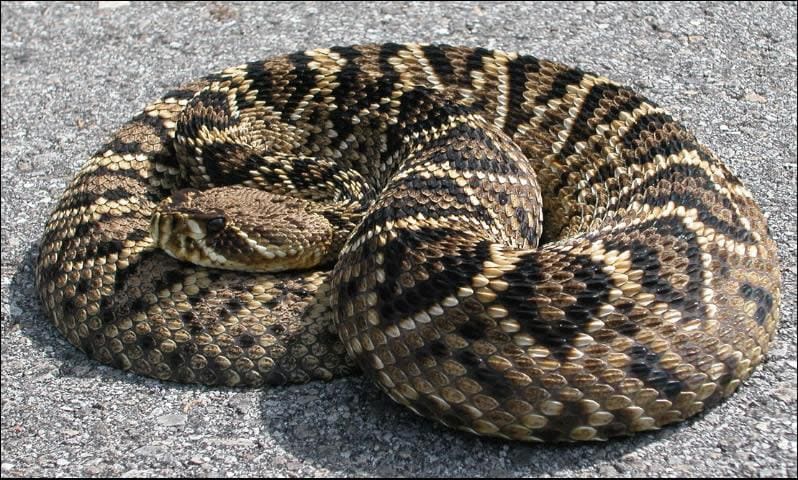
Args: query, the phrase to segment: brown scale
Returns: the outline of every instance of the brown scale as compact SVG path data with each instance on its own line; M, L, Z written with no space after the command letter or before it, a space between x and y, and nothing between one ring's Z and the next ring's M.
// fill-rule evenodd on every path
M533 57L472 48L386 44L307 51L232 68L172 91L126 125L79 171L46 225L37 266L37 286L48 314L69 341L99 361L165 380L230 385L261 385L335 378L360 368L395 400L446 425L479 434L529 441L597 440L655 428L687 418L731 394L762 360L776 327L780 297L777 254L760 210L731 172L655 104L603 78ZM176 261L155 245L149 228L160 238L165 229L152 214L182 203L182 242L192 242L195 257L225 257L244 250L261 257L315 247L320 267L274 274L216 270ZM185 203L187 187L223 186L203 208ZM284 218L255 225L254 219L277 204L291 205Z

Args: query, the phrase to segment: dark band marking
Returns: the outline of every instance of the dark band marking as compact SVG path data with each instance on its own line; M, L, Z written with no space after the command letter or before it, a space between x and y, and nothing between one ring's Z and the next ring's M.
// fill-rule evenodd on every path
M381 46L378 56L378 62L380 71L382 75L376 82L376 90L370 91L368 96L379 99L384 98L389 98L392 93L394 84L399 83L401 79L398 73L390 62L391 59L397 57L401 51L406 50L403 45L392 43L386 43ZM387 135L386 150L379 161L383 161L395 152L401 146L401 135ZM378 113L383 114L387 114L391 111L391 106L390 102L379 103Z
M401 209L390 205L384 206L376 209L365 218L364 218L350 238L358 238L373 230L376 226L385 224L388 220L395 221L410 217L415 217L419 212L429 219L444 218L455 216L475 217L489 224L492 224L492 219L484 208L474 210L461 206L440 207L431 204L418 202L417 200L408 198Z
M211 184L215 186L233 185L240 184L252 178L250 171L257 170L264 165L268 165L260 153L253 151L251 147L242 144L220 143L214 143L206 146L202 149L202 163ZM268 180L268 174L263 174Z
M640 106L644 100L641 96L633 95L619 105L613 101L613 105L609 108L603 116L595 121L595 125L609 125L619 118L621 112L634 110ZM584 141L596 132L588 128L579 126L578 119L574 126L578 135L570 134L557 156L561 161L575 152L576 142ZM570 174L574 173L569 169L565 169L558 183L551 187L550 191L557 192L570 183ZM587 98L580 112L580 116L588 117L586 125L590 123L590 114L596 111L588 109L592 104L592 99L588 105ZM546 116L539 129L546 131L560 120ZM602 144L593 146L596 155L600 155ZM609 177L608 172L604 172L599 175L595 175L596 179ZM620 88L618 95L626 91ZM606 100L615 99L607 95ZM601 85L593 87L593 90L602 86ZM582 179L578 177L578 182Z
M190 100L204 85L223 80L223 76L220 74L210 74L196 82L190 82L196 87L192 88L188 85L189 88L180 88L171 90L165 93L161 98L162 100L170 98L173 98L177 100Z
M698 219L703 223L721 233L732 238L736 241L751 244L755 242L751 231L742 226L739 218L728 199L723 199L718 193L713 192L716 197L717 204L723 205L731 214L731 222L725 221L714 214L710 209L713 205L707 205L703 198L697 196L692 190L674 188L672 191L658 190L655 196L646 196L642 202L654 206L663 206L672 200L676 206L683 206L687 209L696 208Z
M436 259L436 268L426 268L429 277L409 288L399 286L399 276L408 270L402 265L409 252L419 251L424 252L427 246L435 246L461 235L449 229L431 229L427 228L416 232L402 230L398 237L388 242L384 250L384 263L385 281L376 287L377 299L376 307L384 325L395 325L402 319L429 308L455 292L461 287L469 285L473 276L481 270L485 261L489 258L488 241L479 241L473 244L460 243L462 249ZM510 382L499 372L489 366L481 359L471 352L474 361L464 361L469 374L483 385L489 393L501 398L505 398L511 395L513 390ZM440 342L434 342L417 349L410 358L422 358L426 356L447 357L453 353ZM458 331L468 338L468 331L471 321L458 326ZM467 352L459 352L458 357L469 356Z
M400 137L405 136L412 131L427 131L440 126L452 117L461 114L467 114L469 109L446 98L434 90L421 86L417 86L402 95L398 113L396 117L396 124L393 128Z
M637 186L626 191L618 196L617 208L627 208L636 196L640 196L640 202L654 206L664 206L670 201L687 209L695 208L700 221L722 233L730 236L737 241L749 243L754 242L751 231L743 227L739 216L730 199L716 191L716 184L703 168L695 165L681 164L669 164L666 168L657 171L656 175L650 177ZM687 179L692 179L700 190L712 196L712 201L707 202L704 198L696 195L695 190L688 190L683 186ZM714 214L710 208L719 205L730 213L731 221L725 221ZM660 186L666 180L671 182L671 187L667 189L657 189L653 196L647 194L653 188Z
M93 180L97 180L101 177L115 177L131 179L144 185L149 187L148 179L141 175L138 169L122 169L114 170L110 169L106 166L101 166L89 173ZM84 176L83 178L88 178Z
M116 187L105 191L100 194L108 200L114 201L129 198L135 195L135 193L129 189L121 187Z

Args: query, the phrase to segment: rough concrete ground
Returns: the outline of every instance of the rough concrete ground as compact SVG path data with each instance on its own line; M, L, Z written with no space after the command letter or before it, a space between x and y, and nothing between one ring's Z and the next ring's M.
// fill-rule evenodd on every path
M138 4L21 2L2 4L2 476L301 476L365 475L434 476L796 476L796 2L736 4L490 4L458 3L420 4L285 3L265 4ZM127 374L91 362L62 338L46 319L34 290L32 267L46 215L80 164L117 127L150 100L183 81L243 61L320 46L391 40L477 45L520 51L575 64L632 86L669 109L725 160L749 187L768 216L781 252L784 284L781 327L766 362L733 398L690 422L631 439L579 446L539 446L486 440L446 430L399 408L360 377L256 392L169 384Z

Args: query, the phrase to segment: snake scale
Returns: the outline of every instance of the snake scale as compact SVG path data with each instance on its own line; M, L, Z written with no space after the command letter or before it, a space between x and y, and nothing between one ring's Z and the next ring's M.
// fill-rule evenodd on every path
M713 153L655 103L605 78L532 56L448 45L382 44L311 50L232 67L172 90L127 123L86 163L68 187L46 225L36 269L37 288L53 324L74 345L102 363L164 380L233 386L277 385L332 378L361 370L392 398L423 416L472 433L526 441L600 440L656 428L688 418L731 394L763 359L778 322L780 279L777 254L764 217L748 190ZM261 270L247 272L212 267Z

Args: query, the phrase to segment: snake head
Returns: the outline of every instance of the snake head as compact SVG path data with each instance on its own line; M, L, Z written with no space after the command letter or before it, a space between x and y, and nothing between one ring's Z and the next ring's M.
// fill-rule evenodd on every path
M159 204L151 220L151 235L157 246L173 257L206 267L255 272L275 272L314 267L329 257L333 234L332 226L322 215L313 212L312 202L240 186L229 186L200 191L193 189L180 190Z

